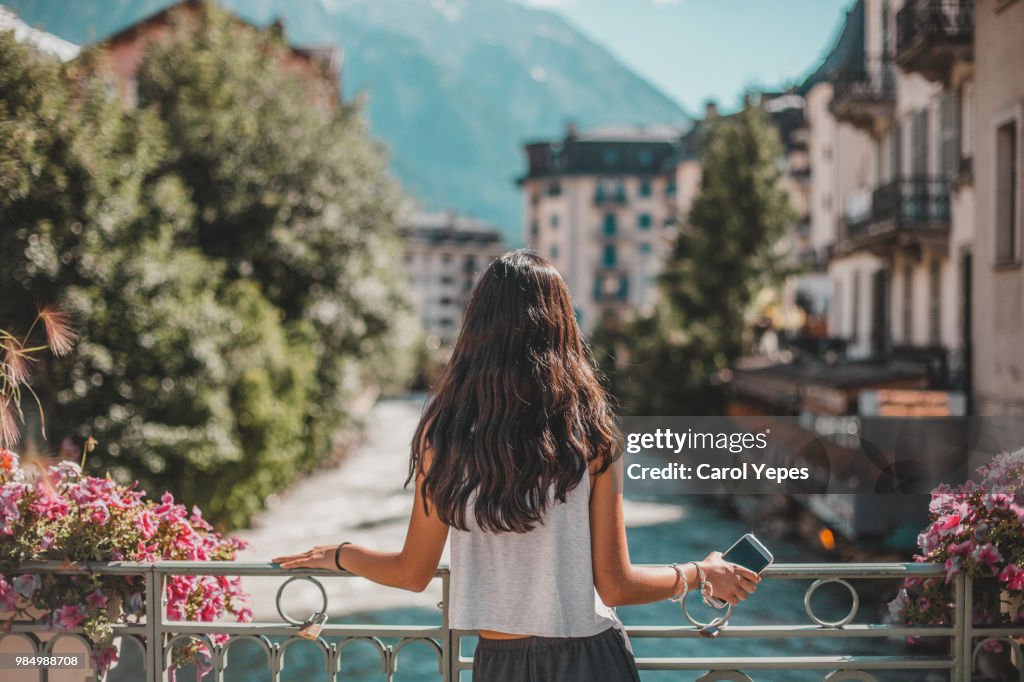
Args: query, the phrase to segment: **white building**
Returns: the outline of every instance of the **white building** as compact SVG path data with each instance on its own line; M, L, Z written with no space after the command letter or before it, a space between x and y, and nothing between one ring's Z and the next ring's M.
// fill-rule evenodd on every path
M425 332L441 345L450 344L457 337L469 295L480 273L497 257L506 251L500 234L496 228L482 221L453 213L437 213L415 212L398 229L404 240L404 267L410 280L413 301Z

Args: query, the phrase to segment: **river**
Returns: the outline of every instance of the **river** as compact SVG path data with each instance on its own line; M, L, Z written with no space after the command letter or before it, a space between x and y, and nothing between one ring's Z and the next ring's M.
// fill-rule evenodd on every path
M404 487L409 446L422 401L413 397L382 400L368 417L366 441L337 468L320 472L280 494L249 530L238 534L252 546L238 556L241 561L263 561L278 555L345 540L383 549L401 548L412 496ZM711 549L723 549L745 532L764 530L744 525L705 497L673 495L640 499L626 497L625 514L632 559L640 563L667 563L701 558ZM381 587L360 579L325 579L331 622L407 624L439 624L440 580L419 595ZM815 639L697 640L646 639L632 641L637 656L723 656L861 654L905 654L900 642ZM736 611L733 624L808 623L802 600L807 582L766 580L755 595ZM234 644L225 679L235 682L270 680L263 655L253 643ZM339 679L355 681L384 680L378 656L367 645L356 643L345 650ZM313 644L300 643L289 649L283 680L305 681L323 679L323 658ZM437 658L421 643L402 650L395 681L437 680ZM663 603L618 609L626 625L683 623L677 604ZM274 597L281 580L246 578L257 620L278 620ZM298 582L284 594L285 609L301 618L320 606L320 596L309 586ZM820 556L797 543L761 534L780 563L823 561ZM822 618L839 619L848 609L849 597L840 586L834 592L823 588L815 598L815 607ZM140 679L131 671L138 656L126 649L121 664L110 673L109 682ZM695 673L644 672L643 682L695 679ZM755 679L789 680L822 679L824 674L769 673L754 674ZM859 622L880 622L876 606L862 605ZM195 679L183 670L178 680ZM464 644L464 653L468 656L472 644ZM877 679L898 679L881 674ZM939 676L915 679L945 679ZM912 679L901 673L899 680Z

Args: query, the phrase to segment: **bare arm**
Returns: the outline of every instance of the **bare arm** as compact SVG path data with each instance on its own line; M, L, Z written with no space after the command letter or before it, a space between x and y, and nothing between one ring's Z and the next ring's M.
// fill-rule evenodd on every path
M422 479L421 473L416 479L414 500L405 541L402 550L398 552L384 552L353 544L345 544L340 553L340 563L347 571L384 585L415 591L422 591L427 587L436 572L448 534L448 526L437 518L432 507L429 514L423 511L420 486ZM314 568L337 570L334 561L337 545L316 546L303 554L276 557L272 561L285 569Z
M609 606L617 606L650 603L675 596L682 591L683 585L675 569L668 566L634 566L630 559L622 508L621 476L622 463L621 458L605 472L593 479L590 502L590 516L593 570L595 586L603 602ZM760 577L748 569L723 561L719 552L713 552L699 563L716 596L734 605L746 599L747 595L755 590ZM697 568L691 563L683 564L684 559L678 559L690 589L696 590L698 583Z

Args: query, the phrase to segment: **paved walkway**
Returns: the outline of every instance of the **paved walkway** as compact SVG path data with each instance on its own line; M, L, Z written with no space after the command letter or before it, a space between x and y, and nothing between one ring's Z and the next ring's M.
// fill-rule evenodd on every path
M399 550L403 543L412 502L412 491L403 489L408 464L409 446L420 415L421 399L382 399L369 414L366 443L348 455L338 468L319 472L282 492L274 506L258 516L252 529L237 534L252 545L251 549L241 552L238 558L243 561L268 561L272 556L303 551L317 544L333 544L345 540L384 550ZM345 578L323 580L329 596L329 612L333 615L370 610L417 607L434 608L441 599L441 581L435 581L421 594L379 586L362 579ZM276 619L275 594L281 583L279 579L245 578L246 586L252 597L256 619ZM630 526L676 520L683 512L678 506L627 501L625 513ZM301 583L287 588L284 606L297 617L304 617L321 605L316 589ZM447 549L441 561L448 561Z

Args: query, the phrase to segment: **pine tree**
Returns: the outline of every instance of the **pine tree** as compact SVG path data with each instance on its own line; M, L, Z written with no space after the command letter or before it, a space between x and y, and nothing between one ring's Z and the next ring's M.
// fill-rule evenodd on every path
M741 113L705 122L701 154L702 175L699 191L688 214L679 218L680 229L672 253L660 277L661 301L652 314L634 320L614 343L623 359L612 384L628 413L668 415L710 414L722 411L726 396L720 375L739 358L743 348L744 316L758 291L780 279L782 255L776 246L794 217L787 196L779 184L778 160L783 155L777 133L762 109L749 101Z

